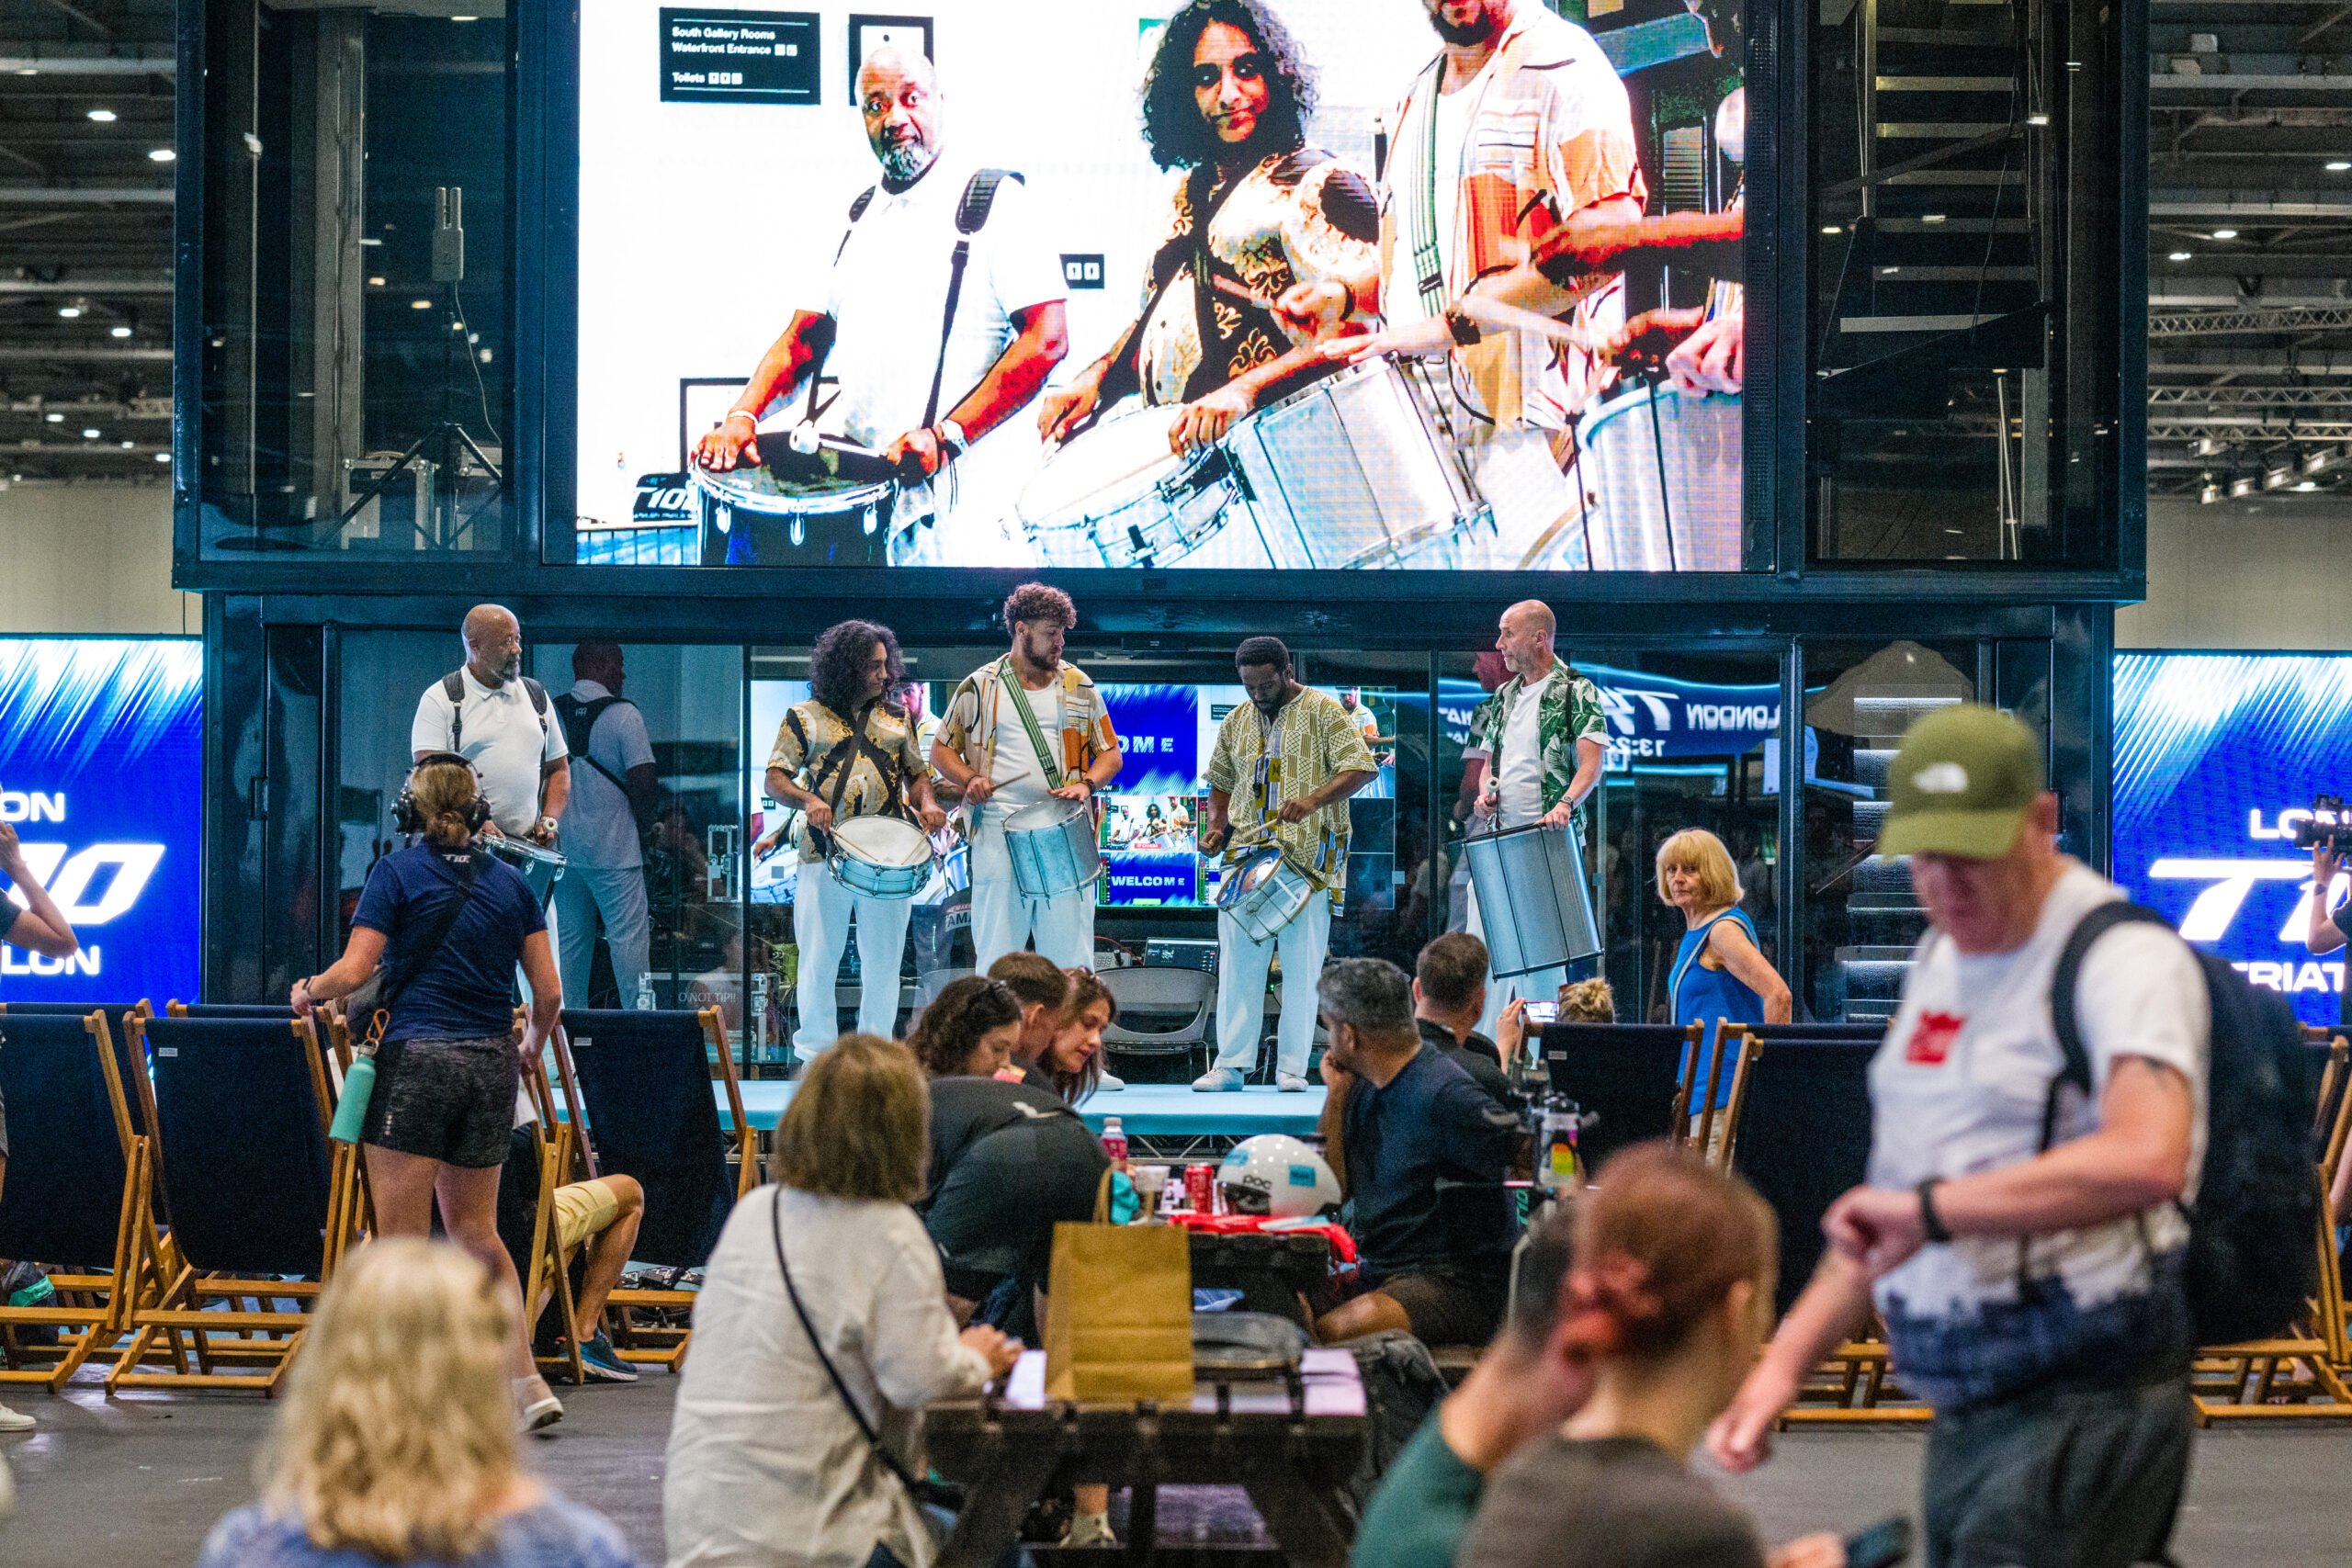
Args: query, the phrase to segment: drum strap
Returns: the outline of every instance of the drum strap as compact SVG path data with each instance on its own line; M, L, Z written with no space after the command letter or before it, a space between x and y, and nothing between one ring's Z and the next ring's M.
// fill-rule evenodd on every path
M1441 93L1445 62L1442 53L1430 68L1427 98L1422 102L1421 198L1413 218L1410 253L1416 288L1425 312L1432 317L1442 313L1448 302L1443 261L1437 228L1438 98Z
M867 707L858 714L850 731L817 763L811 773L811 792L825 791L829 807L837 818L855 757L862 753L874 764L886 787L888 798L884 814L912 821L912 813L902 805L905 784L904 772L898 760L875 744L865 731L873 708ZM820 847L829 849L820 837Z
M1005 178L1022 179L1017 172L985 167L972 175L959 204L956 220L959 235L950 257L950 270L938 354L922 422L925 429L935 423L939 415L947 348L970 255L972 236L985 225L999 186Z
M999 704L1010 703L1018 713L1030 745L1038 759L1049 790L1061 788L1065 782L1064 772L1055 754L1055 749L1048 746L1026 694L1015 673L1012 658L1009 654L999 666ZM1057 671L1057 685L1060 680Z

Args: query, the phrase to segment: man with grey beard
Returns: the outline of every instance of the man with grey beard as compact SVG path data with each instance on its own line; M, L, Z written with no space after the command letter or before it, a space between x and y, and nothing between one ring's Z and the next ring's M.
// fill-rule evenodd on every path
M904 504L888 557L892 563L1006 565L1008 541L994 525L1024 467L1019 453L982 439L1034 398L1067 350L1066 296L1057 252L1046 243L1018 174L970 165L945 152L944 99L930 60L892 45L865 59L856 79L860 114L881 178L854 202L822 302L805 303L762 359L721 423L697 441L693 460L718 473L764 462L763 447L786 438L760 423L802 416L792 396L818 374L838 379L838 400L823 407L823 429L881 453L911 491L937 480L938 524Z

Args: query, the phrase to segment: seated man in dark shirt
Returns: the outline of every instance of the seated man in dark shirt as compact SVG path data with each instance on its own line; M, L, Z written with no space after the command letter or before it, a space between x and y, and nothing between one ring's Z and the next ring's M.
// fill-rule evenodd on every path
M1316 1333L1326 1344L1401 1328L1431 1344L1485 1344L1500 1324L1516 1229L1515 1205L1503 1185L1520 1122L1457 1065L1421 1040L1413 1017L1408 980L1401 970L1381 959L1340 959L1326 968L1318 986L1320 1014L1329 1040L1323 1068L1337 1111L1336 1161L1347 1191L1347 1220L1360 1256L1363 1293L1319 1315Z
M1433 939L1419 953L1412 990L1417 1028L1422 1039L1465 1071L1499 1103L1517 1111L1524 1100L1510 1084L1497 1043L1476 1029L1486 1004L1489 951L1479 938L1466 933L1449 932Z

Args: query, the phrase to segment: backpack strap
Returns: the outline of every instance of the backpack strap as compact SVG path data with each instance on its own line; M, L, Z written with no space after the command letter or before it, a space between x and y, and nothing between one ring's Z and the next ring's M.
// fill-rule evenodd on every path
M970 253L972 236L984 228L999 189L1005 178L1023 179L1016 171L983 167L972 175L959 201L955 223L959 234L950 258L950 273L941 332L940 347L921 426L928 428L936 423L939 413L946 354Z
M2058 1086L2071 1081L2086 1096L2092 1092L2091 1066L2081 1036L2075 1001L2082 967L2092 945L2108 931L2123 924L2155 924L2170 931L2172 924L2156 911L2124 901L2111 901L2097 907L2077 923L2062 952L2054 972L2050 1002L2053 1030L2065 1062L2059 1077L2053 1079L2045 1101L2041 1148L2046 1152L2054 1134Z
M596 723L607 710L619 705L636 705L625 698L609 694L584 703L567 693L553 699L566 739L570 761L587 764L625 793L628 790L625 780L591 754L590 744Z
M445 674L441 682L442 692L453 706L450 722L448 749L452 753L461 752L462 732L462 704L464 696L464 669Z

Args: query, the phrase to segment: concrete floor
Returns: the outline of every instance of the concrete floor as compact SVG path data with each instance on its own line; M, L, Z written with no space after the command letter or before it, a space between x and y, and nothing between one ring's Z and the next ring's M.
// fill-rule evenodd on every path
M93 1568L191 1563L213 1521L254 1495L253 1457L272 1416L265 1401L224 1396L127 1395L115 1403L83 1388L60 1400L9 1388L6 1401L40 1421L35 1433L0 1438L0 1450L14 1467L19 1494L17 1517L0 1526L0 1563L9 1568ZM2174 1551L2186 1568L2300 1568L2352 1563L2352 1427L2288 1425L2204 1433ZM1855 1530L1912 1506L1924 1439L1916 1430L1804 1431L1782 1437L1774 1461L1754 1476L1719 1479L1725 1493L1753 1511L1768 1542L1816 1529ZM661 1561L660 1483L673 1382L657 1374L633 1386L569 1391L570 1417L549 1437L529 1442L531 1462L558 1487L613 1517L651 1564Z

